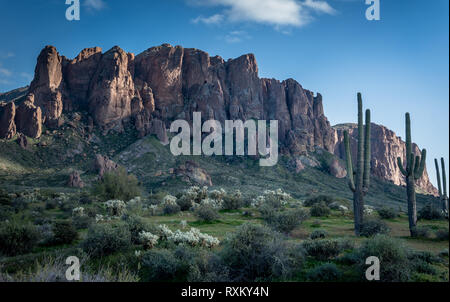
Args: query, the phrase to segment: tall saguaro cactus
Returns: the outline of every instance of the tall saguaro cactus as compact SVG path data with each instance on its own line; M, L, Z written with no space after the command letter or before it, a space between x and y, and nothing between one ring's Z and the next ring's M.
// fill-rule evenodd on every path
M442 203L442 209L447 216L448 218L449 203L448 205L449 199L447 193L447 185L446 176L445 163L444 158L441 158L442 174L442 187L441 184L441 178L439 168L439 164L437 159L435 159L436 172L437 176L438 187L440 199Z
M371 155L371 143L370 139L371 133L371 114L370 110L366 110L366 124L364 127L363 114L363 106L361 93L358 93L358 142L357 161L356 172L354 172L348 131L344 131L344 142L346 154L347 167L347 171L349 186L353 193L354 197L353 203L354 209L355 233L358 237L360 234L363 221L364 209L364 197L367 193L369 189L370 183Z
M416 237L417 217L416 194L415 185L417 180L421 178L423 174L425 168L426 156L426 149L422 149L421 156L415 156L412 149L411 132L411 123L410 114L406 112L406 167L403 166L403 163L400 157L397 159L399 168L402 174L406 177L407 189L408 210L409 224L410 232L412 237Z

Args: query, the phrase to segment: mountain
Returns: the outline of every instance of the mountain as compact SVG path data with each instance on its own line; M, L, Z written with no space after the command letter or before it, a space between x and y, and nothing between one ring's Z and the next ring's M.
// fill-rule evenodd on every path
M43 129L60 129L66 122L66 115L81 112L91 133L94 127L100 129L104 135L114 132L123 132L127 125L134 127L140 138L154 134L162 141L167 142L167 128L174 119L192 120L192 112L201 112L204 120L215 119L221 122L227 120L272 119L279 120L279 136L281 152L297 158L308 155L319 148L342 158L342 127L332 127L324 114L322 96L305 89L293 79L282 81L259 78L255 55L249 54L226 61L219 56L211 57L201 50L163 44L157 47L153 47L136 56L116 46L104 53L97 47L84 49L77 57L71 60L59 54L54 46L46 46L38 57L34 78L25 96L18 99L0 96L0 130L0 138L11 139L18 132L35 139L41 137ZM397 156L404 157L404 143L385 127L378 126L373 129L373 175L400 185L404 185L404 180L394 163ZM424 192L435 194L436 191L425 174L419 185ZM348 126L354 136L356 128ZM297 167L302 164L297 160Z

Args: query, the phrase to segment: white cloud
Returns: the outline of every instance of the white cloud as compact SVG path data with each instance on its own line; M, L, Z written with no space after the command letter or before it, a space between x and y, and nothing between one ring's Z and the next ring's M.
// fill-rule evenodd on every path
M106 7L106 3L102 0L85 0L84 3L84 5L90 9L95 10L101 10L105 8Z
M250 36L244 31L232 31L225 36L224 39L227 43L238 43L243 41L244 40L250 39Z
M0 67L0 75L5 77L9 77L12 76L12 72L5 68Z
M306 0L302 1L292 0L187 0L189 4L200 6L219 7L223 7L223 11L210 17L199 17L195 19L198 23L202 22L208 24L217 24L224 21L237 22L251 22L263 24L268 24L276 27L285 26L299 27L308 23L312 19L311 14L316 13L335 14L336 10L331 7L326 1L318 0Z
M14 57L15 57L15 53L11 52L0 52L0 58L4 59L8 59Z
M327 3L328 2L323 1L305 0L307 1L303 2L303 6L313 9L315 11L322 13L330 14L333 15L337 13L338 12Z
M219 14L216 14L209 17L206 17L200 16L192 20L192 22L196 24L201 23L207 24L208 25L217 24L221 23L224 19L225 18L223 15Z

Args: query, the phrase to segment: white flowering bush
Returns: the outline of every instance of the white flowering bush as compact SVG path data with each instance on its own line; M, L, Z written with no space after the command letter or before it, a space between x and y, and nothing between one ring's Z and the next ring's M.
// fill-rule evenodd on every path
M100 223L105 221L106 220L104 216L100 214L97 214L95 218L96 223Z
M291 195L287 193L286 193L281 189L279 189L275 191L271 190L268 190L264 191L263 195L259 196L251 202L253 207L258 207L264 204L267 204L275 208L279 208L287 205L292 199Z
M228 194L227 193L224 189L221 188L220 190L214 190L209 193L210 198L214 200L221 201L223 201L224 197Z
M175 214L181 211L180 207L177 203L177 199L176 197L171 195L168 195L164 197L162 205L164 214L168 215L169 214Z
M114 217L121 216L124 214L126 206L125 202L124 202L120 200L110 200L105 203L106 207L110 213L111 216L116 216Z
M150 205L148 208L149 213L151 216L155 216L156 215L158 210L158 206L156 205Z
M145 250L146 249L152 249L158 242L159 238L160 237L149 232L143 231L140 233L139 234L139 239Z
M85 216L84 212L84 208L82 207L78 207L72 210L72 216L75 217L81 217Z
M213 208L218 210L222 208L223 202L222 200L213 199L209 198L205 198L207 199L202 200L200 204L202 206L209 206Z
M168 237L168 240L173 242L179 245L188 245L194 247L198 246L201 247L212 248L219 245L220 241L216 238L206 234L201 233L198 229L192 228L187 232L183 232L179 230L175 231L172 236Z
M166 240L174 234L166 225L159 225L156 229L157 233L159 236L161 240Z
M176 205L177 203L176 204L177 198L174 196L170 195L166 195L163 200L163 205Z

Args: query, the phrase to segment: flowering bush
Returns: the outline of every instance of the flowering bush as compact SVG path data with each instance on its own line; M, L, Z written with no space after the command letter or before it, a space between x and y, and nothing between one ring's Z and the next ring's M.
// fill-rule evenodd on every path
M192 228L187 232L183 232L179 230L175 231L172 236L168 237L168 240L173 242L178 245L183 244L188 245L193 247L198 246L209 248L212 248L219 245L220 241L216 238L206 234L201 233L198 229Z
M282 188L277 190L276 191L268 190L264 191L263 195L257 197L257 198L253 200L252 205L254 207L258 207L262 205L263 204L267 204L275 208L279 208L287 205L289 201L293 200L292 199L291 195L287 193L283 192Z
M207 198L208 196L208 188L206 187L201 188L197 186L193 186L186 190L183 195L179 198L177 202L180 207L182 211L187 211L201 203L201 201Z
M222 188L219 190L215 190L211 191L209 195L211 199L216 200L222 201L227 194L227 192L223 189Z
M177 203L177 198L171 195L168 195L164 197L162 207L163 205L163 210L164 214L168 215L173 214L180 212L180 207Z
M126 206L125 202L124 202L120 200L110 200L105 203L106 206L112 217L113 216L121 216L124 214Z
M149 232L142 231L139 235L140 242L142 243L145 249L152 249L158 242L159 236L153 234Z
M85 215L84 212L84 208L82 207L78 207L72 210L72 216L75 217L83 217Z
M173 232L165 225L159 225L157 228L157 233L159 236L161 240L166 240L173 235Z

